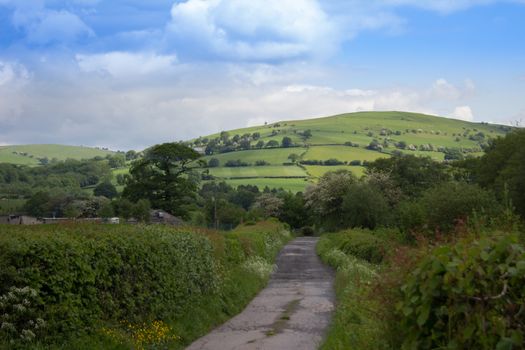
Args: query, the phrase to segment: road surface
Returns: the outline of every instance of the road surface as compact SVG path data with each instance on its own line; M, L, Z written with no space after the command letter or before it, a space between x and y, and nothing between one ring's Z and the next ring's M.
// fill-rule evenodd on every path
M277 270L272 276L267 287L256 296L244 311L210 333L191 344L186 350L253 350L257 349L280 350L302 350L317 349L321 343L329 325L334 304L333 278L334 274L330 268L322 264L315 252L315 248L318 238L312 237L302 237L294 240L283 248L277 259Z

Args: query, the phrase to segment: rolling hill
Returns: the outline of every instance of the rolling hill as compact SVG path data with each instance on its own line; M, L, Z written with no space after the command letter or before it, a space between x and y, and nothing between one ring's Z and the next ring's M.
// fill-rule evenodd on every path
M74 146L51 144L33 144L29 145L20 145L0 146L0 163L9 163L34 166L40 164L40 159L46 158L51 161L54 157L58 160L73 159L87 159L99 156L104 157L108 154L114 154L114 152L112 151L89 147L79 146Z
M394 112L360 112L313 119L285 121L260 126L238 129L197 138L187 142L194 148L206 152L205 160L209 162L213 157L216 167L209 168L209 174L217 179L225 181L235 186L243 184L252 184L260 186L281 187L294 191L302 190L310 183L314 182L327 171L339 169L347 169L359 176L363 175L366 163L382 157L390 157L393 153L398 152L430 157L439 161L483 154L483 148L490 140L509 132L512 127L485 123L475 123L422 114L392 111ZM284 148L282 144L283 138L289 138L290 143ZM289 159L290 154L296 154L296 162Z

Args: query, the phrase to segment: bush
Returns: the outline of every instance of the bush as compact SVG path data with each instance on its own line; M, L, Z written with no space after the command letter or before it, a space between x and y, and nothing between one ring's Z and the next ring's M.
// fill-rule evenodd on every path
M525 250L514 234L506 236L463 240L454 245L446 245L436 248L418 264L417 268L411 272L402 288L402 299L397 308L400 320L399 331L403 349L522 349L525 345L524 335L525 323Z
M355 229L337 233L333 233L325 235L331 242L332 246L346 254L351 255L375 264L382 262L390 248L390 244L382 238L375 235L373 231L363 230L355 230Z
M486 191L475 185L471 185L464 183L457 183L449 182L426 191L418 202L422 207L424 211L425 224L432 230L440 230L446 232L451 231L456 224L460 224L459 220L466 222L469 216L476 212L493 213L497 212L499 205L491 192Z
M371 185L364 183L357 183L349 186L348 190L343 199L342 210L340 214L344 216L345 227L357 227L373 229L378 226L387 224L389 220L389 209L387 201L381 192Z
M22 326L26 321L42 319L46 322L45 333L36 341L47 344L62 344L77 336L85 334L97 334L101 322L120 328L120 321L141 324L164 320L176 326L182 339L177 348L205 332L213 325L224 320L242 307L264 284L266 276L251 276L241 264L249 258L259 257L271 264L279 250L290 237L284 226L277 222L267 222L240 228L227 234L170 228L165 226L92 225L7 226L0 233L0 296L7 295L15 288L29 288L38 297L31 301L31 314L17 322ZM0 332L0 348L8 338ZM0 310L6 309L2 303Z

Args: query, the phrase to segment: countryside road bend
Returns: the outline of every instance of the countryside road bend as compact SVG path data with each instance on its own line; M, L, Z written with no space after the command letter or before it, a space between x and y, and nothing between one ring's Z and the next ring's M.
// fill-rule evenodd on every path
M278 269L272 276L267 287L259 293L241 313L207 335L199 339L189 346L186 350L221 350L254 349L299 350L317 349L322 341L330 321L334 306L333 271L322 263L316 254L315 248L318 238L310 237L302 237L294 240L284 247L277 258Z

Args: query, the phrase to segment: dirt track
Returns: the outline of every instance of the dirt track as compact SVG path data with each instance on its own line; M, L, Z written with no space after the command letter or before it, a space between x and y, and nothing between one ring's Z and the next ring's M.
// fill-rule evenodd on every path
M302 237L294 240L284 247L277 260L278 269L272 276L268 286L248 305L244 311L207 335L199 339L189 346L187 350L223 350L244 349L300 350L317 349L322 340L330 321L334 301L333 282L333 272L320 261L315 252L317 238L309 237Z

